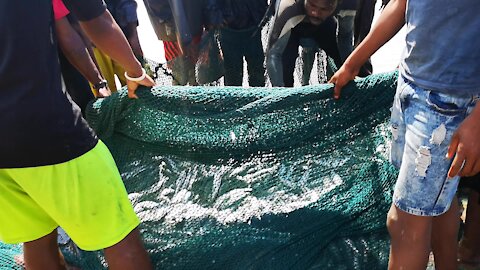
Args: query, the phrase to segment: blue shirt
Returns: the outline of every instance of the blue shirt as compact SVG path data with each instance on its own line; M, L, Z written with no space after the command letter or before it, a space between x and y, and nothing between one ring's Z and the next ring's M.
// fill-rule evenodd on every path
M133 33L129 33L128 25L133 24L138 25L137 8L137 4L135 0L105 0L108 9L117 23L119 25L126 36L128 37Z
M422 88L460 96L476 94L480 93L480 0L409 0L407 4L406 21L406 48L403 54L400 71L404 76Z

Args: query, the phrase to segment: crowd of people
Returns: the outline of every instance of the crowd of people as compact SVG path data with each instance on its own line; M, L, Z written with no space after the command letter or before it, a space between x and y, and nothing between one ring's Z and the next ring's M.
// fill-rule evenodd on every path
M473 0L426 0L422 1L392 0L387 3L376 25L370 30L375 2L371 0L144 0L151 23L163 48L176 85L199 85L198 63L204 47L218 55L207 54L207 60L219 56L223 62L223 75L226 86L241 86L244 80L243 66L246 61L249 86L267 86L267 76L272 86L293 87L293 75L300 47L308 79L314 54L321 48L340 69L329 79L334 85L334 98L340 98L341 88L356 77L371 75L370 56L406 24L406 48L400 64L398 86L392 110L392 162L400 171L387 221L391 242L389 269L425 269L429 255L433 250L437 269L457 269L458 263L479 265L480 261L480 237L477 231L480 220L478 186L479 179L464 179L471 190L464 235L458 244L459 210L456 193L460 177L473 177L480 172L480 50L479 19L480 2ZM0 34L5 38L0 41L0 119L0 240L6 243L24 243L24 259L27 269L65 269L65 264L57 246L57 227L62 227L79 247L86 250L104 250L110 269L152 269L137 227L140 222L133 209L111 154L82 117L82 110L93 97L106 97L117 90L115 76L126 87L130 98L137 98L135 91L139 85L155 86L153 79L148 75L137 31L138 21L135 0L89 0L16 1L0 0ZM268 42L262 44L262 27L271 20Z
M322 50L340 66L353 49L354 42L359 42L357 37L364 37L370 28L375 1L368 2L371 14L366 14L356 11L365 9L363 2L356 0L307 1L308 5L304 6L303 1L287 0L270 1L264 0L209 0L195 1L143 0L152 26L158 39L162 41L164 54L174 85L196 85L208 83L223 77L225 86L242 86L244 79L244 61L248 72L248 85L259 87L266 86L269 79L272 86L293 86L293 74L300 46L302 53L304 79L301 80L303 85L309 84L310 74L317 51ZM94 45L80 28L77 20L63 4L61 0L53 0L59 43L62 72L70 97L83 109L94 97L105 97L116 91L118 82L121 86L126 84L123 68ZM148 71L139 40L137 30L138 22L136 0L106 0L106 6L125 36L135 56ZM262 37L264 27L267 23L271 23L268 38ZM366 76L372 72L371 66L361 72L360 76ZM92 93L84 90L87 82L90 82ZM355 19L360 24L369 25L355 28ZM318 9L318 14L308 14L309 10ZM221 65L221 70L214 65Z

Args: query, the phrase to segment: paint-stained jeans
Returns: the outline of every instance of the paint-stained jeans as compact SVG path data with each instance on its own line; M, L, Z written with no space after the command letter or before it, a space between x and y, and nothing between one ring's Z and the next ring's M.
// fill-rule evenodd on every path
M424 216L436 216L445 213L449 208L456 191L458 183L458 177L448 178L447 174L452 160L445 158L451 138L459 125L473 109L479 96L463 97L456 97L424 89L400 76L393 106L391 119L392 137L391 162L400 170L393 197L394 204L400 209L410 214Z

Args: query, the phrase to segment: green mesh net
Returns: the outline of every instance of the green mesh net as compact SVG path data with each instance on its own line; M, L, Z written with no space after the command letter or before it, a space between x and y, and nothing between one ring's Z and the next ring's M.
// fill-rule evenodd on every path
M139 228L156 269L387 269L389 238L385 226L386 215L391 202L392 190L397 172L389 162L389 110L394 96L397 73L387 73L356 80L344 89L340 101L332 100L332 85L283 88L187 87L165 86L138 90L139 100L129 100L124 91L93 103L87 112L87 119L103 141L108 145L117 163L135 210L143 222ZM70 244L62 248L68 262L84 269L105 269L106 263L101 252L84 252ZM16 245L5 251L0 245L0 267L10 266Z

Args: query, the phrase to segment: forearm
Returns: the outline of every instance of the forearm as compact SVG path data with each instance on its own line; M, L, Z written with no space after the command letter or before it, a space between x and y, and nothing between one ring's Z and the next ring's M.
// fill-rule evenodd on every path
M137 28L137 22L132 22L127 25L127 29L128 34L127 39L133 52L137 59L139 59L143 58L143 52L140 45Z
M56 21L56 30L58 34L58 39L59 45L63 52L66 57L69 61L89 82L93 84L97 83L102 80L102 77L91 57L83 40L75 29L71 25L66 17Z
M345 61L345 65L354 69L358 69L381 47L397 33L402 28L405 23L406 0L391 0L381 14L378 20L372 28L372 29L367 36L357 47Z
M117 25L108 11L105 11L102 15L89 21L85 21L80 23L83 29L87 35L99 49L103 51L124 68L131 77L138 77L142 75L142 69L140 64L133 53L129 44L118 25Z
M266 53L266 66L268 75L269 75L272 86L277 87L284 87L283 68L283 55L291 34L291 32L288 32L282 37L278 39L275 43L269 44L268 49Z
M81 28L78 21L70 18L68 18L70 23L79 35L85 44L89 54L97 69L100 71L99 65L98 64L96 60L93 48L93 45L91 41L85 34Z

